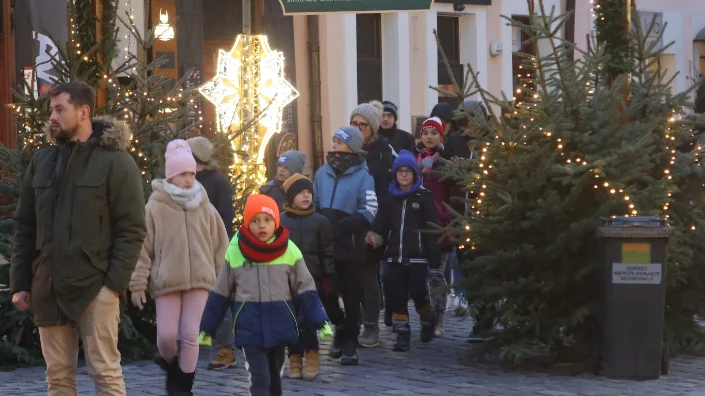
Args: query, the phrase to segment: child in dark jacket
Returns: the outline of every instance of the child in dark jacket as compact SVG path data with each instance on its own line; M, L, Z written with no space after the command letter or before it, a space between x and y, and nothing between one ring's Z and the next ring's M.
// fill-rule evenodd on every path
M333 278L335 273L333 245L330 224L326 217L316 212L313 203L313 183L303 175L297 173L288 178L283 184L288 202L283 205L283 211L281 215L281 224L290 231L290 240L294 242L301 251L309 271L315 281L318 292L324 307L332 316L340 310L331 309L339 304ZM315 329L309 326L300 326L299 342L289 345L290 378L312 380L317 376L319 367L319 345ZM341 322L341 318L332 322ZM306 360L304 365L303 359L304 355Z
M378 208L373 178L369 172L364 158L361 154L363 139L362 133L355 127L342 127L334 133L331 152L327 154L327 163L317 171L314 181L314 206L330 220L334 245L335 268L346 313L329 313L336 327L336 333L329 355L336 359L341 358L342 365L355 365L359 363L359 357L357 351L359 330L360 308L362 300L360 267L366 260L364 239Z
M407 351L410 346L410 328L407 302L410 295L421 318L421 342L429 342L433 339L436 320L436 315L431 306L427 284L429 268L439 268L441 261L440 249L435 235L422 234L420 230L428 228L427 222L436 223L436 218L433 195L422 186L422 179L415 159L409 151L402 150L392 167L396 180L391 181L386 199L381 203L380 210L372 224L372 231L368 233L366 241L374 246L387 245L385 252L388 264L383 276L383 283L393 314L393 327L398 335L393 350L398 351Z
M247 200L244 212L244 222L231 242L226 254L226 262L218 275L214 289L209 296L201 322L200 343L208 345L228 308L234 312L235 344L243 349L250 377L250 394L254 396L282 395L281 374L285 359L285 345L297 342L300 324L323 330L322 336L331 333L327 317L317 293L314 281L309 272L301 252L289 238L289 231L279 224L280 217L275 200L263 195L251 195ZM299 310L299 320L293 313Z

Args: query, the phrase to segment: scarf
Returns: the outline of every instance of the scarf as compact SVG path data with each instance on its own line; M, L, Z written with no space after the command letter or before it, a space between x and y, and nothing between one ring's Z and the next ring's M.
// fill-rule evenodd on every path
M283 211L289 213L291 213L298 216L307 216L312 214L315 213L315 207L312 203L309 208L305 210L296 209L286 202L282 207Z
M341 174L347 171L350 167L360 165L365 161L364 157L358 153L336 152L332 151L327 154L326 159L329 166L334 169L337 173Z
M404 198L409 196L417 192L421 187L423 180L420 176L416 175L414 182L410 190L406 191L401 190L400 186L396 180L393 180L388 187L388 191L390 195L396 198Z
M281 226L276 230L273 236L269 241L265 242L260 241L249 229L247 225L243 225L239 228L238 235L238 246L243 256L248 260L255 263L263 263L270 262L285 254L288 248L289 236L289 232L285 227Z
M155 180L153 183L161 182L161 186L166 193L178 204L187 209L192 209L198 207L203 200L203 187L197 180L191 189L183 189L163 179L161 180Z
M417 149L418 153L417 161L421 172L424 173L432 170L434 165L439 157L440 157L443 150L443 146L442 144L434 148L427 148L423 146Z

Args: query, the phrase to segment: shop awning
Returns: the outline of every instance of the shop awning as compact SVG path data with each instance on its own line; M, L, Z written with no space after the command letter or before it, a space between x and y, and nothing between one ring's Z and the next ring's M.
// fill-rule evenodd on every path
M702 28L696 36L693 41L696 42L705 42L705 28Z

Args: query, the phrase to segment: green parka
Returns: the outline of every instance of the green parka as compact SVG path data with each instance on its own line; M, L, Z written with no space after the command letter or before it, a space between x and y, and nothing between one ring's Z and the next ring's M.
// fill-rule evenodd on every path
M31 291L35 325L40 326L62 325L76 321L103 286L119 293L124 306L126 290L140 253L145 234L144 197L140 170L128 152L130 131L126 124L112 118L102 117L92 121L93 135L85 142L66 142L42 149L35 154L26 172L15 215L16 227L11 265L11 292Z

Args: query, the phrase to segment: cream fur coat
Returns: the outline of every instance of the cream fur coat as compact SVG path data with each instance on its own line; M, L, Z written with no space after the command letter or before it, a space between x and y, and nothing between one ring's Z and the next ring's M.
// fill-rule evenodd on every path
M197 288L211 290L215 282L217 274L225 260L225 254L229 243L225 227L217 211L209 201L205 190L199 182L191 190L183 190L163 179L159 179L152 182L153 191L146 205L146 220L147 232L136 268L132 275L129 287L131 292L148 291L153 298L172 292Z

